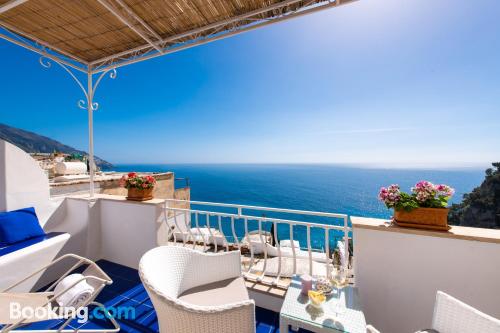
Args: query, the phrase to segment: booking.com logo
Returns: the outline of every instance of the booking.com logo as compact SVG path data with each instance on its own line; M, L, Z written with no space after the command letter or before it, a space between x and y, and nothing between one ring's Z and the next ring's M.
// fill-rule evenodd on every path
M76 319L78 323L82 324L93 319L102 319L109 318L134 320L136 315L135 312L135 308L128 306L127 307L123 306L98 307L94 308L89 312L88 307L81 307L77 308L71 307L61 307L53 308L50 303L44 307L35 307L23 306L19 303L15 302L11 302L9 308L10 320L20 320L24 318L31 318L40 320L64 318L69 318Z

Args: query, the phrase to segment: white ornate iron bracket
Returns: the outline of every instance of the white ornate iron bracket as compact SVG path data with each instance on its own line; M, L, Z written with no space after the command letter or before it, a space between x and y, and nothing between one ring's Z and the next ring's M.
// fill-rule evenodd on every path
M93 101L95 93L102 79L109 73L109 77L114 80L117 76L117 72L115 68L111 68L99 74L97 80L93 84L93 74L89 73L88 76L88 86L87 90L80 80L71 69L67 66L55 60L42 55L39 60L40 64L46 68L52 68L52 61L58 65L68 73L78 85L86 98L78 100L77 105L80 109L88 110L87 104L91 106L91 110L95 111L99 108L99 104Z
M93 74L89 67L87 71L87 89L85 86L70 68L69 66L50 57L41 52L42 55L39 60L41 65L46 68L50 68L54 62L67 72L79 86L85 97L85 99L78 100L77 105L80 109L88 110L88 125L89 145L88 152L89 170L90 186L89 193L91 199L94 199L94 177L95 173L94 158L93 135L93 112L99 108L99 104L94 101L94 95L102 79L109 74L110 79L115 79L117 75L116 68L110 68L98 74ZM94 75L98 75L94 83Z

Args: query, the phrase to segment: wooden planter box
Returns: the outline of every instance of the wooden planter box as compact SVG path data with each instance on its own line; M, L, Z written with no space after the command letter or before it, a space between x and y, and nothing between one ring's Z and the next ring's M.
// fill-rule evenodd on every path
M150 200L153 198L153 188L147 189L129 188L128 191L127 200L139 201L143 201Z
M409 212L402 210L395 210L394 216L394 220L397 225L404 227L409 227L423 229L438 230L442 230L446 231L450 229L447 222L449 209L445 208L417 208Z

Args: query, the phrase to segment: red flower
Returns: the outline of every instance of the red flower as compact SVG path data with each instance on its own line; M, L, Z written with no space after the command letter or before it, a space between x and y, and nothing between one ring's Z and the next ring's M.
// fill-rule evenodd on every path
M129 174L128 172L128 177L131 178L135 178L137 175L137 173L135 172L130 172Z

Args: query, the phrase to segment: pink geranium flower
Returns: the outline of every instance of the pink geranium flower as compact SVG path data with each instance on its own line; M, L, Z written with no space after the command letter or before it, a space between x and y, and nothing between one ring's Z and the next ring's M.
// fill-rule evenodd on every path
M149 189L153 188L156 183L156 179L150 175L139 176L136 172L131 172L122 176L119 181L121 187L130 188Z
M379 192L379 200L383 201L388 207L394 207L400 199L401 197L399 185L395 184L391 184L388 188L382 187Z
M420 207L435 208L445 208L447 205L449 200L455 192L454 189L447 185L443 184L435 185L431 182L422 180L418 182L415 186L411 188L411 194L401 192L399 186L396 184L390 185L388 188L382 187L379 192L378 196L379 200L383 201L388 208L402 209L409 210Z

